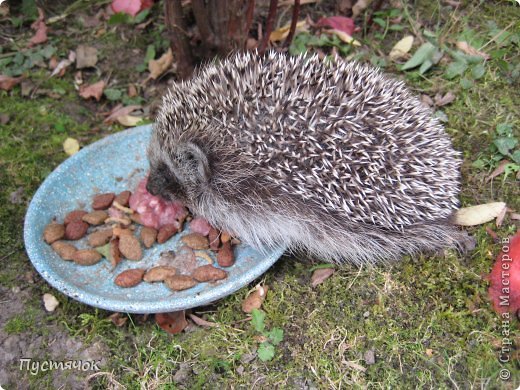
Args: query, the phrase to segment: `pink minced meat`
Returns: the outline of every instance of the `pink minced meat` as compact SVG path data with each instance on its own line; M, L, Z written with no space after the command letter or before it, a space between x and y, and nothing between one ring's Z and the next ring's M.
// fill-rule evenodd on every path
M204 236L208 235L211 228L210 224L207 221L207 220L201 217L195 217L190 223L190 230L195 233L198 233Z
M147 177L139 182L138 186L132 194L129 200L130 208L139 214L141 222L145 226L151 227L158 229L167 224L174 224L178 229L180 226L179 220L184 220L188 213L187 209L178 201L170 202L151 194L146 189Z

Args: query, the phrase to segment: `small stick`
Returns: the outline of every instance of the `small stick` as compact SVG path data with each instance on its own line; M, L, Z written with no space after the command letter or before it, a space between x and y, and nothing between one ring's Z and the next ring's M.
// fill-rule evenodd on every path
M264 54L270 39L270 35L272 31L273 26L276 15L278 3L278 0L270 0L270 5L266 24L266 28L264 36L258 50L260 55Z
M299 15L300 9L300 0L296 0L294 1L292 18L289 33L284 43L284 46L287 47L290 45L294 37L297 23Z

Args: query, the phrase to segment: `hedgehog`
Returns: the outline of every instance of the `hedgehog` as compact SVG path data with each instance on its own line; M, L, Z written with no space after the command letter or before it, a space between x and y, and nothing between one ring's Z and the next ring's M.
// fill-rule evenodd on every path
M442 125L402 82L385 75L377 68L339 58L320 59L317 55L291 56L274 51L261 55L252 52L236 53L220 62L205 66L190 80L177 83L165 95L155 121L147 154L150 166L147 191L168 200L181 200L194 214L204 217L215 227L229 232L256 249L265 251L282 248L333 263L351 262L360 265L399 259L403 256L455 247L459 249L467 236L452 224L452 217L459 205L461 155L454 148Z

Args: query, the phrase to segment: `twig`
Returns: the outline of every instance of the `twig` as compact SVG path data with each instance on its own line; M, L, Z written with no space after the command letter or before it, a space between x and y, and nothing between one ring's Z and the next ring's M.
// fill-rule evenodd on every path
M294 1L292 18L289 33L284 43L284 46L287 47L290 45L294 37L295 32L300 10L300 0L296 0Z
M254 12L255 6L255 0L249 0L248 7L246 13L246 24L245 28L246 34L249 34L253 21ZM247 39L246 41L246 47L247 45Z
M270 0L270 4L269 9L266 25L265 33L261 43L259 47L259 54L263 54L265 51L269 42L272 29L276 15L278 3L278 0Z

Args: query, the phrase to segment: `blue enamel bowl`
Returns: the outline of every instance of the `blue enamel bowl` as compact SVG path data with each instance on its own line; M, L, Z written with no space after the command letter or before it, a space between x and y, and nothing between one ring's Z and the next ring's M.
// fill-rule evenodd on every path
M180 246L180 234L165 243L145 250L142 261L123 260L113 271L106 258L92 266L82 266L70 261L63 261L42 238L44 227L54 218L61 223L69 211L81 208L89 210L92 197L97 193L112 192L116 193L126 190L133 190L149 169L145 151L151 135L151 124L113 134L84 148L57 167L44 181L33 197L25 217L24 236L26 251L35 268L53 287L72 298L89 305L112 311L134 313L156 313L177 311L208 304L231 294L266 272L284 252L284 247L263 253L241 243L235 247L236 264L227 268L228 278L214 283L201 283L190 289L174 293L162 283L142 283L132 288L121 288L114 283L115 277L122 271L132 268L148 268L156 265L162 251L177 250ZM86 239L74 243L79 248L86 248ZM207 260L196 258L200 265L207 264Z

